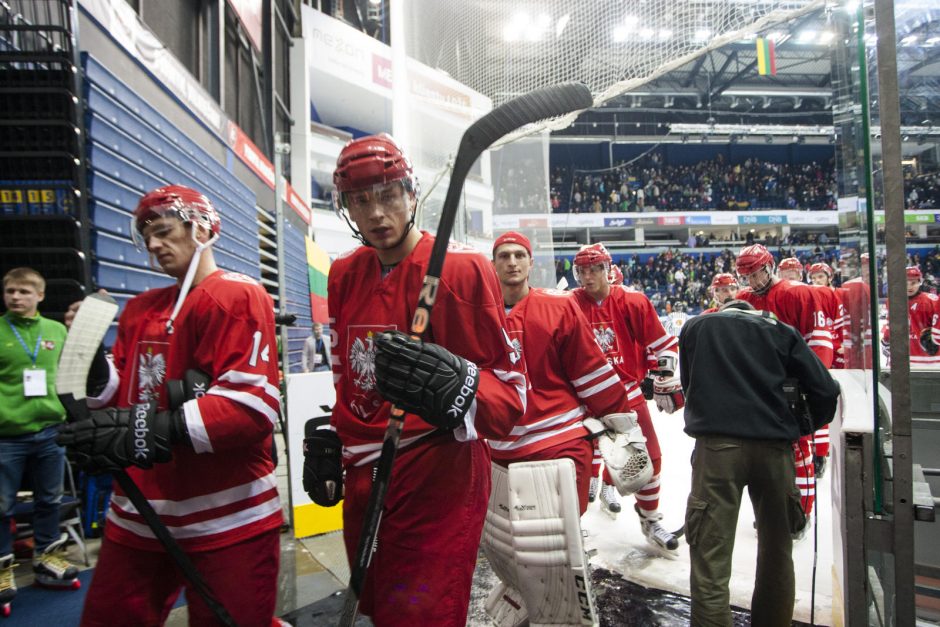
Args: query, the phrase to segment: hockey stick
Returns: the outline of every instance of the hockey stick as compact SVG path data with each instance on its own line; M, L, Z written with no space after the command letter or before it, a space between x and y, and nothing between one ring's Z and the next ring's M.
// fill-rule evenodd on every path
M102 294L92 294L85 298L70 327L60 358L56 384L56 393L66 410L70 420L82 420L88 418L88 408L86 402L86 382L95 354L118 310L118 306L112 297ZM222 624L233 627L237 624L224 607L213 594L194 565L172 536L153 508L129 475L123 470L116 470L111 473L129 499L184 574Z
M474 123L464 132L459 145L442 209L441 216L416 310L411 323L411 335L420 338L429 324L439 282L465 179L470 169L483 152L496 141L507 134L528 124L582 110L592 106L593 101L590 90L582 83L568 83L533 91L508 101L485 115ZM405 415L403 410L393 406L387 426L351 572L347 594L339 625L350 627L355 623L359 597L376 541L383 508Z

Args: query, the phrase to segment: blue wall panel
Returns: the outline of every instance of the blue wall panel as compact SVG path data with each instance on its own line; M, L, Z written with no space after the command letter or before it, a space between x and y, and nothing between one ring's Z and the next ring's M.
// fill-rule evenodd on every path
M304 231L294 227L289 221L284 219L284 240L283 251L285 263L286 310L298 316L294 326L288 329L289 365L289 373L301 372L301 353L305 339L310 336L312 323L310 305L308 273L304 235Z
M136 249L130 239L130 216L141 195L156 187L169 184L183 184L199 189L214 203L222 219L222 236L214 246L216 261L220 267L260 279L260 270L254 193L221 163L86 52L82 57L85 76L87 147L89 164L88 189L94 248L93 273L97 285L111 291L122 307L130 297L147 289L172 284L170 278L150 268L148 255Z

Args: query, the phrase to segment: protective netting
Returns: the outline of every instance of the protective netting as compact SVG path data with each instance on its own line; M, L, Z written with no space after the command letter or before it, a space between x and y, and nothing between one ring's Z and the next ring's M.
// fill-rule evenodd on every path
M669 0L636 0L629 2L605 0L517 2L502 0L410 0L405 6L405 48L409 56L448 73L453 78L492 99L495 107L511 97L542 87L569 81L583 81L595 95L595 107L689 62L709 50L741 40L824 6L824 0L696 0L680 2ZM542 125L547 128L563 128L573 121L574 115Z

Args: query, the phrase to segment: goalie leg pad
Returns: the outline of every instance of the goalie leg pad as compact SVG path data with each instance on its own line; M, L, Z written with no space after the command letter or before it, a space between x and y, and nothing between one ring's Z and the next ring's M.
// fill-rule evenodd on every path
M517 570L518 589L528 609L530 625L598 625L598 619L590 584L590 573L582 542L579 505L573 460L563 459L511 464L509 470L509 498L513 545Z
M491 493L485 518L481 544L485 555L491 567L498 578L510 588L518 588L515 559L512 543L509 502L509 475L507 469L500 465L491 463L492 482Z
M528 624L528 615L519 591L508 586L504 582L499 582L489 595L484 608L486 613L497 627L521 627Z

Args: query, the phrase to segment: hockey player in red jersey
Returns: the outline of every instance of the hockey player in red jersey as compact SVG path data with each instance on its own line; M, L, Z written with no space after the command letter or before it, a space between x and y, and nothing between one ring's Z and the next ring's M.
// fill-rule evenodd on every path
M393 402L407 412L372 559L360 595L360 612L371 617L375 625L465 625L472 579L491 485L490 454L484 438L505 438L525 410L525 381L518 352L509 344L499 285L490 261L476 250L453 244L446 256L424 342L408 336L435 237L414 227L418 190L411 163L387 133L353 139L341 150L334 173L335 208L363 245L338 258L331 266L328 281L328 302L333 335L332 360L337 399L330 421L305 440L304 486L314 502L328 507L343 498L344 541L351 564L355 556L372 482L374 462L378 459Z
M658 369L654 381L654 397L660 410L670 413L682 407L684 400L676 371L677 359L677 339L665 331L649 299L642 293L620 286L611 286L609 280L610 254L602 244L584 245L575 256L575 275L582 287L573 290L577 302L591 326L595 338L608 360L623 380L632 408L636 412L653 466L653 475L649 483L636 493L636 511L640 517L642 529L649 542L668 554L678 548L678 539L661 525L662 515L658 512L660 485L661 450L639 382L647 375L646 352L656 355Z
M837 289L831 286L833 271L826 263L818 262L811 265L806 274L812 282L811 287L816 290L821 302L832 330L833 358L832 369L841 369L845 367L844 354L842 343L845 315L841 294ZM815 433L813 439L813 459L816 479L823 478L830 449L829 424L825 426Z
M940 368L940 299L937 295L922 290L923 274L918 266L908 266L906 270L908 309L910 364L912 368L923 368L936 369ZM890 339L890 323L885 325L882 337L882 347L890 367L889 343Z
M715 305L703 311L703 314L716 312L724 303L735 298L739 288L739 285L736 278L731 273L718 273L713 278L710 285L710 289L713 301Z
M739 290L737 298L750 303L757 309L772 312L782 321L796 328L826 368L831 367L833 357L832 328L820 295L807 284L782 279L774 273L774 258L763 245L755 244L742 249L736 260L736 272L749 286ZM810 437L802 437L794 446L797 485L801 491L803 508L807 516L811 513L815 498L815 478Z
M833 270L829 265L823 262L818 262L810 265L807 274L813 285L828 288L834 296L835 308L832 327L834 348L832 368L840 369L845 367L845 361L843 343L843 333L845 325L844 289L833 286Z
M624 281L624 276L622 271L618 265L612 263L610 274L610 285L623 285Z
M777 276L781 279L799 282L803 282L803 276L804 268L802 263L795 257L781 259L777 267Z
M525 415L506 437L489 440L494 460L493 485L482 543L489 562L501 581L487 602L487 613L499 624L517 624L525 615L532 624L579 624L588 616L597 621L586 558L582 547L579 517L587 509L593 450L589 432L598 438L618 488L629 494L645 485L653 471L625 389L614 368L608 364L571 293L529 287L528 277L532 267L531 243L523 234L508 231L494 241L493 260L507 313L507 327L512 343L521 349L530 386ZM537 548L547 551L555 540L561 543L566 559L542 567L531 562L527 553ZM540 547L532 546L521 525L535 526L537 521L563 521L562 529L540 524ZM517 508L517 494L557 493L557 498L535 500L531 508Z
M271 625L275 611L282 516L272 458L272 435L280 407L272 300L259 283L249 277L217 269L211 246L220 236L221 221L210 200L194 189L175 185L156 189L143 196L133 214L132 233L164 272L177 281L173 286L146 291L128 302L120 318L113 353L112 380L98 399L89 399L89 406L109 406L92 412L90 419L71 423L61 431L60 441L95 470L126 469L223 606L242 625ZM217 624L216 618L182 574L122 490L115 486L96 569L85 602L81 625L162 625L182 588L186 588L190 625ZM183 380L192 369L205 374L210 382L204 393L173 408L168 405L168 381Z

